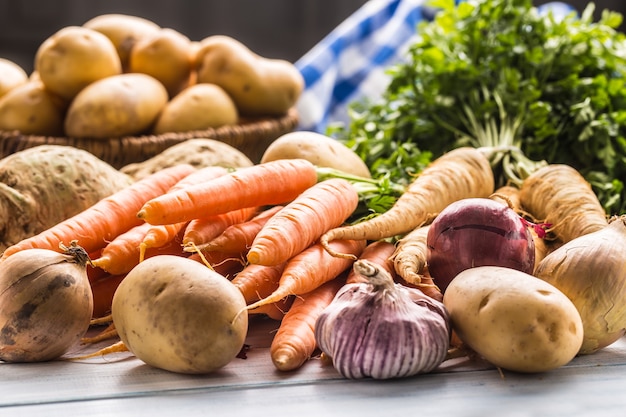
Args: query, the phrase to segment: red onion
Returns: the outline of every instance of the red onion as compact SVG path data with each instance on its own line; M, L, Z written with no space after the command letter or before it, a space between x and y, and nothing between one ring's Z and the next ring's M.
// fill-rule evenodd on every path
M527 222L512 209L498 201L485 198L468 198L452 203L437 216L431 225L427 237L427 263L430 275L443 293L453 278L462 271L472 267L483 266L498 266L512 268L529 274L533 272L535 261L534 241Z

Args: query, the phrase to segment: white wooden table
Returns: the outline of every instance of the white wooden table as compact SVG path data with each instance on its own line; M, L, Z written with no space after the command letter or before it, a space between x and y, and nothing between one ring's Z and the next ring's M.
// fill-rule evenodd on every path
M93 416L137 417L248 416L322 417L338 415L347 417L386 416L453 416L457 417L596 416L626 416L626 338L595 354L575 358L569 365L547 373L525 375L499 371L485 363L457 359L445 362L436 372L404 379L383 381L367 380L350 381L340 377L332 367L324 366L320 360L313 359L297 372L285 373L275 370L270 360L268 347L277 321L252 321L248 343L250 348L245 359L238 358L215 374L199 376L183 375L152 368L127 353L78 361L58 361L35 364L14 364L0 363L0 416L40 416L44 417ZM88 347L89 351L113 342Z

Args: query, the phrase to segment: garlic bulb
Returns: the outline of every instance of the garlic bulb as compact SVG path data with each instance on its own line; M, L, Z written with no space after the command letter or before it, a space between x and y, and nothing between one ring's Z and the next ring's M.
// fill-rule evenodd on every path
M10 256L0 263L0 360L7 362L38 362L56 359L68 351L70 347L79 341L89 327L93 311L93 297L86 269L89 258L85 250L74 243L68 248L62 245L63 253L47 249L25 249Z
M420 290L396 284L388 273L374 263L364 260L354 262L354 271L365 277L368 281L348 284L341 288L329 306L325 308L316 322L315 331L316 342L323 353L331 358L335 369L344 377L354 379L369 377L376 379L401 378L432 371L441 364L446 357L450 339L450 325L447 311L442 303L423 294Z
M537 266L534 275L555 286L571 300L579 312L583 322L584 339L579 354L590 354L615 342L626 333L626 215L614 218L603 229L583 235L566 243L546 256Z

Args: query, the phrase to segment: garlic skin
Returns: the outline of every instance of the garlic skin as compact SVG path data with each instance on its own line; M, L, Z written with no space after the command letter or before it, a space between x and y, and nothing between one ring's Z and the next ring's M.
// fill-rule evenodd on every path
M322 352L331 358L335 369L343 376L350 379L358 379L370 377L374 379L386 379L407 377L422 373L427 373L438 367L446 359L451 333L448 314L443 304L425 295L419 290L394 283L392 277L376 264L363 260L357 260L354 265L355 271L370 281L347 284L340 289L331 303L322 313L316 323L315 331L316 341Z

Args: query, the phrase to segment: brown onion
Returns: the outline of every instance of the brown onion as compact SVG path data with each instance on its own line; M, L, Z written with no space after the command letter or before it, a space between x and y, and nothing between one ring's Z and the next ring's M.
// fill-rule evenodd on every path
M45 249L26 249L12 255L0 263L0 360L8 362L36 362L52 360L58 358L67 352L71 346L78 342L88 328L93 314L93 298L86 270L86 264L89 260L87 253L80 247L73 244L62 253Z
M611 220L609 224L602 229L571 240L547 255L537 266L535 275L559 289L571 300L581 315L584 331L583 343L579 353L584 354L592 353L609 345L616 341L626 333L626 214Z

